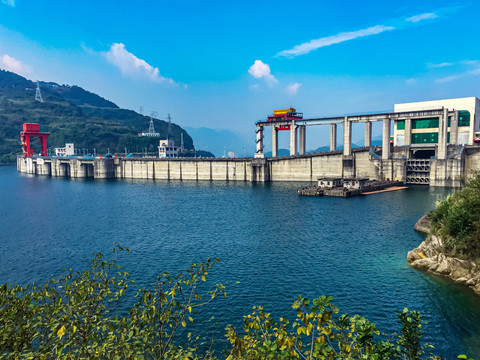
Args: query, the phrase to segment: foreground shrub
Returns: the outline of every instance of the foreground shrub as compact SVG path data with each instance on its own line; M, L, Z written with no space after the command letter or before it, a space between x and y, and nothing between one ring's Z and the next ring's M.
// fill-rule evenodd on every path
M128 275L115 261L107 262L102 254L96 254L91 263L91 268L81 273L70 270L58 279L53 279L39 288L34 284L23 287L5 284L0 287L0 358L5 359L159 359L182 358L210 358L209 352L198 355L199 338L191 338L197 342L190 346L188 340L176 341L181 329L192 321L197 308L203 306L216 298L219 293L224 291L223 285L217 284L212 289L202 291L209 270L219 259L194 264L187 270L175 275L164 273L159 275L153 289L141 289L133 293L136 303L125 316L119 316L116 311L129 286L133 284Z
M208 272L218 259L193 264L190 268L175 275L160 273L152 289L140 289L132 293L130 287L135 284L115 261L105 261L103 254L95 254L90 269L80 272L68 271L57 279L52 279L41 287L31 284L24 287L5 284L0 286L0 359L9 359L217 359L210 349L212 344L184 329L192 322L197 309L216 299L221 295L226 296L225 288L221 283L210 287L206 283ZM406 309L396 315L401 326L399 335L381 335L374 324L362 316L339 315L331 297L322 296L311 301L299 296L292 306L296 313L296 320L291 324L285 316L276 321L261 307L254 307L253 313L244 317L244 326L241 334L231 325L226 326L226 336L230 345L225 351L227 359L425 359L439 359L426 351L432 347L421 343L421 318L420 313ZM118 308L122 299L135 304L122 316Z
M227 337L232 347L228 356L227 360L238 359L367 359L421 359L430 345L421 345L421 317L418 312L405 309L397 315L402 328L396 341L381 336L375 325L365 318L357 315L353 316L346 314L338 315L338 309L332 302L332 297L322 296L312 301L299 296L292 306L296 311L296 319L292 324L285 318L281 318L277 321L272 319L270 313L265 312L262 307L255 307L252 314L244 317L243 335L238 334L232 326L227 326ZM438 357L431 355L430 359L438 359Z

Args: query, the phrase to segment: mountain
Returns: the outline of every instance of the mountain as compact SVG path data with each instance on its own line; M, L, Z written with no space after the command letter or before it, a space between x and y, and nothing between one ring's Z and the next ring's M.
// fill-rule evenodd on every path
M218 157L224 156L224 151L226 155L230 152L235 152L238 157L251 156L255 153L255 133L246 134L239 132L234 132L229 130L219 129L214 129L203 127L199 128L185 127L188 132L195 140L196 148L210 151Z
M290 156L290 151L289 149L285 149L281 148L279 149L278 150L278 157ZM272 155L272 151L267 151L269 152L265 152L265 156L267 157L271 157Z
M146 151L156 153L159 139L168 137L174 139L176 145L180 145L183 133L184 149L193 150L194 146L192 138L186 131L176 124L169 124L162 120L154 119L155 132L160 133L160 137L139 137L138 133L147 131L149 127L150 117L144 116L133 111L119 108L116 104L78 86L61 85L51 82L39 82L43 102L35 101L35 96L37 84L11 72L0 70L0 163L14 162L17 154L21 154L19 136L23 122L39 123L41 132L49 132L48 146L51 151L56 147L64 147L66 142L73 142L77 150L92 152L95 148L97 153L105 153L109 150L113 153L135 152L142 153ZM39 146L34 143L34 149L38 150Z
M315 153L326 152L330 151L330 147L328 146L322 146L312 151L308 151L308 153ZM376 139L372 139L371 146L380 146L382 145L382 141L381 139L379 140L375 138ZM352 143L352 148L360 148L365 147L363 146L365 145L361 144ZM337 144L337 146L336 150L343 150L343 144Z
M308 153L317 153L326 152L330 151L330 147L328 146L322 146L320 147L319 147L313 150L309 151L306 152Z

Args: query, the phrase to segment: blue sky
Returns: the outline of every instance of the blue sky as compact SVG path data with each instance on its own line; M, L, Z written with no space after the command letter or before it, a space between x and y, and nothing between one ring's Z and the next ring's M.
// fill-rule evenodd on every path
M476 1L321 1L134 1L0 0L0 67L34 80L54 81L63 84L77 85L99 94L123 107L138 110L141 105L146 114L156 110L161 119L172 113L173 121L182 126L233 130L242 133L253 133L254 122L267 116L275 108L294 106L308 117L346 114L360 112L392 110L394 103L466 96L479 96L480 64L479 28L480 2ZM329 138L326 130L314 136L324 140L310 147L320 146Z

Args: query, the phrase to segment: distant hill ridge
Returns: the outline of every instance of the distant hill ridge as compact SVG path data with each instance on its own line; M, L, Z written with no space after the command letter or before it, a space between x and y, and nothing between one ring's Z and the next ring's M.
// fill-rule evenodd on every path
M49 149L56 147L63 147L66 142L73 142L76 148L90 152L94 149L100 154L108 151L116 153L133 152L144 153L145 149L151 153L157 153L158 138L144 137L139 137L138 133L148 131L150 117L139 114L134 111L119 108L116 104L78 86L62 85L52 82L39 82L44 102L35 101L36 83L14 73L0 69L0 163L14 162L16 155L21 153L19 139L22 123L27 122L39 123L41 131L50 132L48 143ZM154 119L155 129L163 139L169 136L179 146L183 135L184 149L193 150L194 146L191 136L181 127L172 123L168 135L168 123L162 120Z

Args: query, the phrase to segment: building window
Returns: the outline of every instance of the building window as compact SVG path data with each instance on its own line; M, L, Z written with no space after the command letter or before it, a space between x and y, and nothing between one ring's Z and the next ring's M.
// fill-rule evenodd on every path
M439 126L439 119L437 118L430 118L426 119L418 119L412 120L412 129L419 129L434 128L438 128Z
M433 143L438 143L438 132L434 132L436 133L413 133L412 136L412 143L414 144Z
M397 130L404 130L405 128L405 120L401 120L397 121Z
M458 126L470 126L470 115L469 111L461 110L458 112L459 114Z

